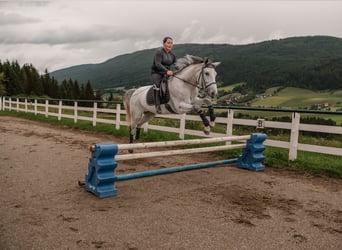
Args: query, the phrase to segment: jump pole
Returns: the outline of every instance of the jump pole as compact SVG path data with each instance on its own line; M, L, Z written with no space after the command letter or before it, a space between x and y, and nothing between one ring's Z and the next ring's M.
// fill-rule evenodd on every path
M157 175L168 174L176 172L186 171L205 168L212 167L220 165L229 164L237 162L237 158L233 159L231 159L212 162L189 165L173 167L161 169L152 170L133 173L120 175L115 177L115 181L122 181L126 180L139 178L152 176Z
M100 198L103 198L117 195L117 190L115 186L115 182L120 181L151 176L211 167L238 162L238 167L254 171L261 171L265 168L262 162L265 157L261 154L265 149L263 142L266 138L265 134L256 133L245 136L234 136L213 138L186 140L157 142L130 144L113 144L109 143L103 144L96 144L91 147L91 157L88 166L88 171L85 177L85 189ZM115 175L115 168L119 165L116 161L154 157L207 152L218 151L238 148L243 148L243 152L238 158L190 165L166 168L126 174L120 175ZM218 146L212 146L200 148L160 151L143 153L125 154L116 154L121 150L139 149L159 147L167 147L221 142L234 141L240 141L247 140L247 142L238 144Z

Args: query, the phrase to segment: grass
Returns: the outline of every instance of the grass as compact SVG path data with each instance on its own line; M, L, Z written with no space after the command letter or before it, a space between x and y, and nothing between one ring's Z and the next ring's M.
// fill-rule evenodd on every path
M302 170L311 173L324 175L337 178L342 178L342 157L308 152L298 151L297 160L293 161L288 161L288 150L284 149L270 147L266 147L266 149L263 153L265 157L264 164L269 167L276 168L282 168ZM90 121L79 121L76 123L71 119L63 119L59 121L56 117L46 117L43 115L35 115L31 113L27 113L12 111L1 111L0 116L13 116L61 126L66 126L75 129L85 130L108 134L118 137L124 137L128 139L128 130L126 126L117 131L113 125L99 123L94 127ZM156 131L149 129L148 133L142 133L141 137L141 141L162 141L175 140L179 139L177 134L164 132L160 131ZM230 150L225 152L216 152L228 158L236 158L241 154L241 150ZM186 136L186 139L196 138L194 136ZM332 145L326 145L331 146L337 142L332 142Z
M285 168L301 170L311 173L329 176L329 177L342 178L342 158L339 156L335 156L308 152L298 151L297 160L293 161L288 161L288 150L276 148L267 147L264 154L266 158L265 159L264 163L269 166L276 168Z

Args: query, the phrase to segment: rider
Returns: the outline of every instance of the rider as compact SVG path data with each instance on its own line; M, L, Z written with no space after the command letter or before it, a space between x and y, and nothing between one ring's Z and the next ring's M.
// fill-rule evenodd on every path
M176 56L171 52L173 45L173 39L170 37L165 37L163 40L163 47L158 49L155 53L151 70L151 76L152 82L154 89L154 96L155 100L156 112L160 114L161 112L160 103L159 90L161 81L164 76L173 76L174 72L171 70L171 66L176 62Z

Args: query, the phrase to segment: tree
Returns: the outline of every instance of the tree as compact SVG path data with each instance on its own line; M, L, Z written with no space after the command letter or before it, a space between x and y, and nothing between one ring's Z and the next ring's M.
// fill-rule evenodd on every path
M7 95L11 96L16 95L23 93L22 81L20 77L20 67L17 61L11 63L7 60L6 62L2 64L2 72L4 72L6 80L4 86L5 84L5 88Z
M24 64L20 71L20 74L22 81L23 86L24 94L29 95L39 95L37 96L43 95L43 88L40 76L38 72L33 66L32 64Z
M77 80L73 83L72 93L73 99L77 100L80 99L80 90Z
M94 92L91 86L90 81L87 81L85 88L85 92L84 97L85 100L93 100L95 99Z
M0 74L0 96L2 96L6 95L5 80L5 75L2 71Z
M43 75L40 75L37 69L31 64L25 64L21 67L17 61L11 62L7 61L3 63L0 60L0 95L7 95L11 96L22 95L35 95L40 96L44 95L52 98L90 100L96 100L101 99L100 93L98 91L95 95L89 80L85 86L82 84L80 89L78 82L71 79L67 80L63 80L60 85L55 79L50 77L49 73L46 68Z

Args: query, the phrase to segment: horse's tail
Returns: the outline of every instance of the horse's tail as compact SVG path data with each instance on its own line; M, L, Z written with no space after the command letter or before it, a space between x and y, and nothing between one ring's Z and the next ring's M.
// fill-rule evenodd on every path
M136 89L131 89L127 91L126 92L123 97L123 102L126 112L126 120L128 123L129 125L131 122L131 118L130 105L130 101L131 97Z

